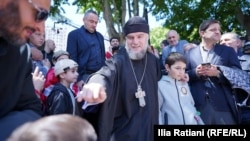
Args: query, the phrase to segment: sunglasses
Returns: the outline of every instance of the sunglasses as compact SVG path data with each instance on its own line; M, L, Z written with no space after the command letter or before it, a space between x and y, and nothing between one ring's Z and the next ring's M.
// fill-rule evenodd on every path
M41 22L44 21L48 18L49 14L49 13L46 9L38 7L36 4L34 4L32 0L28 0L28 1L32 6L33 4L33 6L37 11L35 18L36 23L37 22Z

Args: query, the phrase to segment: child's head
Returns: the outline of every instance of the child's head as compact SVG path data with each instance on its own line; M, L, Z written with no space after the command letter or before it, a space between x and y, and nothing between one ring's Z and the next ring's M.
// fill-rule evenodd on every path
M7 141L96 141L97 139L97 135L92 125L86 120L77 116L75 116L68 114L57 114L59 115L54 115L48 116L32 122L28 122L24 124L15 130L8 139Z
M53 64L56 64L57 61L64 59L69 59L69 53L67 51L61 50L57 50L59 51L54 52L54 54L52 58Z
M77 70L78 68L78 64L74 61L71 59L63 59L61 60L56 62L54 69L55 71L55 76L59 78L60 79L64 79L68 81L69 82L76 82L77 80L78 74Z
M32 33L29 37L29 38L28 42L33 45L33 46L37 48L41 48L44 44L45 40L45 33L44 32L36 31Z
M186 61L185 57L181 54L176 52L173 52L169 54L165 61L165 68L168 73L168 75L175 79L180 80L185 74L186 65Z

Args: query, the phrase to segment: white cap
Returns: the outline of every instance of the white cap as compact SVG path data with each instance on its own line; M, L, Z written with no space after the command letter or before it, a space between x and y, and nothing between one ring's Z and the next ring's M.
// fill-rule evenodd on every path
M62 73L69 69L71 69L75 67L78 67L78 64L74 61L71 59L63 59L57 62L56 63L54 68L55 72L56 77L57 76Z

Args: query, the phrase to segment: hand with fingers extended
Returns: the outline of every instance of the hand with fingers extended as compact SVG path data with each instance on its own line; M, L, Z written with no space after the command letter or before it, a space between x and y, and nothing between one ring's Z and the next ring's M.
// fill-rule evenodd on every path
M107 97L107 95L105 89L101 84L95 83L88 83L90 84L85 84L79 93L76 98L78 102L80 102L84 100L84 101L92 103L101 103L105 101Z
M39 91L40 92L43 90L45 82L45 80L44 76L41 71L39 73L39 69L37 66L32 74L33 83L35 90Z

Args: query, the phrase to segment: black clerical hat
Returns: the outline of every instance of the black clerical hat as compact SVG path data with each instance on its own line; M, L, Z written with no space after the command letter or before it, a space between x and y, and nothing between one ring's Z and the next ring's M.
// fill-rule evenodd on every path
M141 17L137 16L133 16L135 17L130 18L126 23L123 29L125 37L128 34L136 32L144 32L148 34L149 34L149 26L147 22Z

